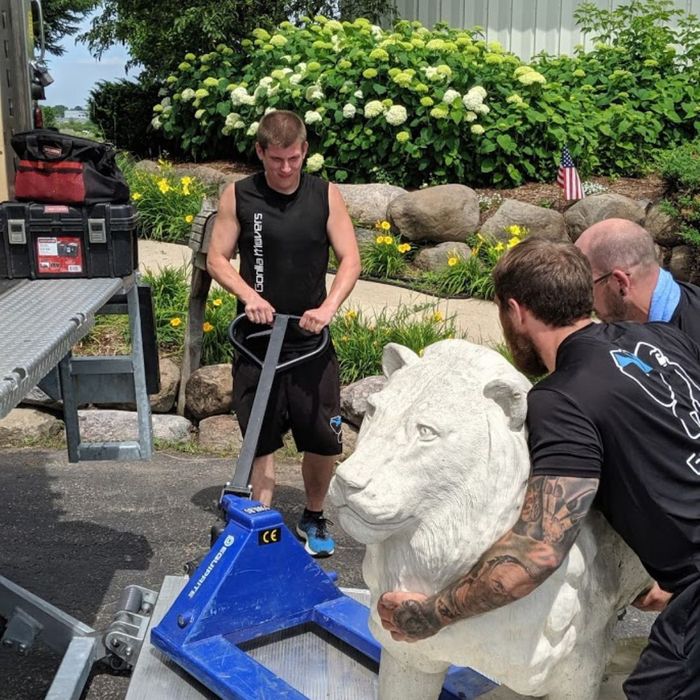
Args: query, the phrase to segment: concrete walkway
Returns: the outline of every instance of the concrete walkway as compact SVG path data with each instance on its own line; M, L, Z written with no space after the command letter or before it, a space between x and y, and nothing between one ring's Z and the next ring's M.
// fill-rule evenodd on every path
M456 325L460 333L470 341L493 346L503 341L496 308L493 303L475 299L451 300L442 300L432 296L411 291L394 285L377 283L360 280L345 304L344 308L360 310L366 315L372 316L385 310L390 313L398 308L428 303L433 304L446 317L454 315ZM144 240L139 242L140 270L155 272L165 267L179 267L190 263L192 251L188 246ZM328 274L327 282L330 287L334 276Z

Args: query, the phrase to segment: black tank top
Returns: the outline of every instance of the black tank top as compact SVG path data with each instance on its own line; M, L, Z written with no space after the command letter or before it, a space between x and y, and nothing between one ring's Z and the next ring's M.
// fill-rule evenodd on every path
M328 182L312 175L302 174L298 189L292 194L279 193L268 186L263 172L235 182L236 213L240 226L238 246L240 259L240 273L244 281L254 289L280 313L302 315L306 310L320 306L326 298L325 277L328 265L329 247L327 224L329 213ZM238 312L243 313L244 305L238 300Z

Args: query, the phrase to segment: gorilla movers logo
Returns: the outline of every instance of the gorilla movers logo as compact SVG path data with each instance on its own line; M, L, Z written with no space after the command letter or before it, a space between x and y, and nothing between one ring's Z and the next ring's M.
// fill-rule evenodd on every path
M653 401L671 412L674 417L681 423L686 434L692 439L697 440L700 436L700 387L690 377L684 368L670 359L658 348L646 342L639 342L636 347L634 353L620 349L614 350L610 353L615 364L622 374L636 382ZM700 456L697 452L690 455L686 462L693 472L700 476Z

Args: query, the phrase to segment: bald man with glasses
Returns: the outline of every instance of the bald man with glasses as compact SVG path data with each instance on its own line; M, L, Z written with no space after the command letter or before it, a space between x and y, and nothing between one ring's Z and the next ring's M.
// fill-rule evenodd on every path
M671 323L685 332L700 346L700 288L687 283L676 281L670 273L660 267L654 242L649 233L640 225L625 219L612 218L594 224L583 232L575 244L588 258L593 271L594 293L594 309L599 318L605 322L626 321L659 321Z

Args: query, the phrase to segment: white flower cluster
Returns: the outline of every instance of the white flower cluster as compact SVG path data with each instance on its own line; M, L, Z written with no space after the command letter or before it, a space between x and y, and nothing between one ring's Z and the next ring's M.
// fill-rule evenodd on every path
M442 99L446 104L450 105L456 100L460 98L461 96L459 92L453 89L449 89L445 91Z
M245 128L245 122L241 118L241 116L237 113L233 112L226 116L224 127L222 128L222 132L225 136L229 134L234 130Z
M484 104L484 100L488 94L482 86L476 86L472 88L463 96L462 101L466 109L476 114L488 114L490 108Z
M397 126L405 122L408 116L406 108L400 105L392 105L385 114L386 121L393 126Z
M181 95L182 101L189 101L194 99L195 97L195 91L190 88L186 88L182 91Z
M308 172L317 172L323 167L324 163L324 156L318 153L315 153L308 158L306 164L306 168Z
M320 86L316 83L308 87L305 94L306 99L311 102L318 102L324 100L324 95L323 91Z
M343 116L347 119L352 119L355 115L357 110L355 106L351 102L344 105L342 112L343 112Z
M384 113L385 107L381 101L375 100L371 100L365 104L364 111L364 116L368 118L376 117Z
M247 90L244 86L240 86L231 91L231 101L234 106L243 105L250 105L255 104L255 97L249 94Z
M304 121L307 125L311 125L318 122L322 121L322 115L318 111L314 110L307 110L304 116Z

